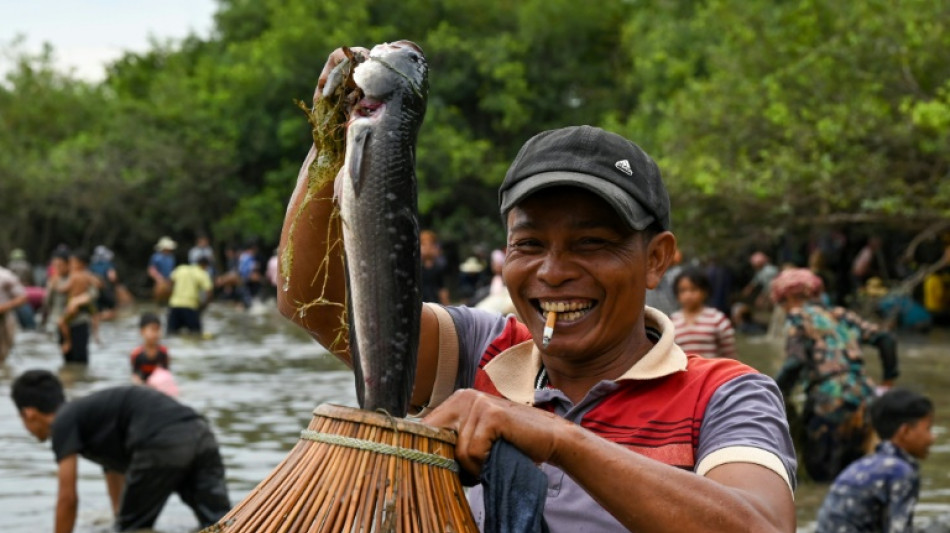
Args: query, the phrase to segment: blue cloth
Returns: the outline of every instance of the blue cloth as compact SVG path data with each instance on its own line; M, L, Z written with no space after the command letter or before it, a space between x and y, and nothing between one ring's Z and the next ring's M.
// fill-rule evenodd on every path
M906 328L916 328L921 329L931 327L932 317L925 307L915 301L906 295L890 294L880 300L878 307L879 311L885 316L896 316L900 325Z
M169 254L165 254L161 252L154 252L151 257L149 263L150 266L154 266L163 277L169 278L176 265L174 255Z
M246 281L250 278L256 268L256 260L253 254L248 252L244 252L239 256L238 271L241 278Z
M851 464L836 478L819 511L817 533L869 533L876 532L893 533L913 531L913 512L918 498L920 486L919 468L915 459L888 440L878 445L875 452Z
M488 459L481 474L481 479L485 492L485 516L484 533L539 533L548 531L543 519L543 515L548 481L546 475L536 466L532 460L506 441L499 439L494 442Z
M114 264L110 261L93 261L89 266L89 270L97 276L103 279L106 278L109 271L114 269Z

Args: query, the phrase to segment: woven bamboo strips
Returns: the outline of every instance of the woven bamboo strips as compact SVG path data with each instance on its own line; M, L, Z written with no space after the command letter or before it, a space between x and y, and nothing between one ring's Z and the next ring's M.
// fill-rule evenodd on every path
M218 523L204 531L228 533L465 533L478 531L454 468L454 434L418 423L351 408L324 404L317 408L308 429L284 461Z

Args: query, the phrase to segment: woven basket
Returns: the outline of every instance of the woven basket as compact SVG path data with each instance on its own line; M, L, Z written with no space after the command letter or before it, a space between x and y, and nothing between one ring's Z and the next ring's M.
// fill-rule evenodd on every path
M353 408L324 404L316 408L308 429L301 432L301 439L281 464L217 524L203 531L209 533L331 532L460 533L478 531L459 480L454 455L455 433L419 423Z

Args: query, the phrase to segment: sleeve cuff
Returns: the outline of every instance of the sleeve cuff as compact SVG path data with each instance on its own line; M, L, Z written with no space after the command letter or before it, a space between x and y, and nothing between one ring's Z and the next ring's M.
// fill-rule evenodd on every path
M732 446L717 450L705 456L695 468L697 474L704 476L715 467L725 464L734 463L750 463L759 465L775 472L785 481L794 499L794 492L789 475L782 461L776 454L759 448L748 446Z

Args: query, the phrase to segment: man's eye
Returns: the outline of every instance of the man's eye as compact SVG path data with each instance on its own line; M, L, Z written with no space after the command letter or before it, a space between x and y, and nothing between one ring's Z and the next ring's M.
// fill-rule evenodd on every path
M578 246L582 248L598 248L609 244L609 241L606 239L595 237L589 237L578 240Z
M542 247L540 241L533 239L522 239L512 242L509 246L512 248L523 251L535 249Z

